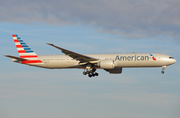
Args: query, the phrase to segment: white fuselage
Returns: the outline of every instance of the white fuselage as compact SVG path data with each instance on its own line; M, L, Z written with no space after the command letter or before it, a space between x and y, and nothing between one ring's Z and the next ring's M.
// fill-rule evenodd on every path
M156 53L123 53L120 54L85 54L86 56L93 57L100 60L101 61L108 60L112 60L114 65L114 68L126 68L143 67L158 67L167 66L175 63L177 61L170 56L162 54ZM30 63L26 65L30 65L45 68L53 69L70 68L84 68L84 67L79 65L79 61L76 60L72 58L67 55L40 55L39 54L38 59L42 61L44 63ZM96 65L97 70L98 68L100 69L102 68L98 65Z

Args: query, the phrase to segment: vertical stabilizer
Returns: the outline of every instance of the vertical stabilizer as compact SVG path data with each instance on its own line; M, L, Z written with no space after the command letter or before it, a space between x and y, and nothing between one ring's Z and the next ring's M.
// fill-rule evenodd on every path
M23 60L20 62L24 64L35 63L42 63L42 61L40 60L38 60L38 55L24 42L17 34L13 34L12 36L14 40L15 44L19 54L20 58L26 59L28 60Z
M26 58L30 59L35 60L38 58L38 55L24 42L18 35L14 34L12 36L13 38L17 49L20 57L22 58Z

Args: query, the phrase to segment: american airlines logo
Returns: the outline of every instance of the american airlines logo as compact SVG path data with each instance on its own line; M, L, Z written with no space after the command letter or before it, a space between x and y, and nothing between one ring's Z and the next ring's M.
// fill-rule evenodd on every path
M157 60L156 59L151 53L150 56L140 56L136 55L132 56L121 56L117 55L115 59L116 62L116 60L121 61L147 61L152 58L153 60Z
M157 60L156 59L151 53L150 56L151 56L153 60Z

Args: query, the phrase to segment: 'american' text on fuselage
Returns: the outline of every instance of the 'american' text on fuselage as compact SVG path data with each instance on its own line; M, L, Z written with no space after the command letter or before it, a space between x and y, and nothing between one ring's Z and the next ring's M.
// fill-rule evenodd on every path
M121 61L147 61L151 58L148 56L136 56L138 55L130 56L121 56L117 55L115 59L116 62L116 60Z

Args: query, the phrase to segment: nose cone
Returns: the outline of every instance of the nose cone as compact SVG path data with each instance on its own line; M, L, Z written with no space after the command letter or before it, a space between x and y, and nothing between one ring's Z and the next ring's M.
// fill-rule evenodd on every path
M170 63L169 61L170 65L176 63L176 59L170 59Z
M167 60L165 61L169 64L167 65L171 65L177 62L176 59L172 58L174 57L169 56L168 59L166 57Z
M173 64L177 62L176 59L173 59Z

